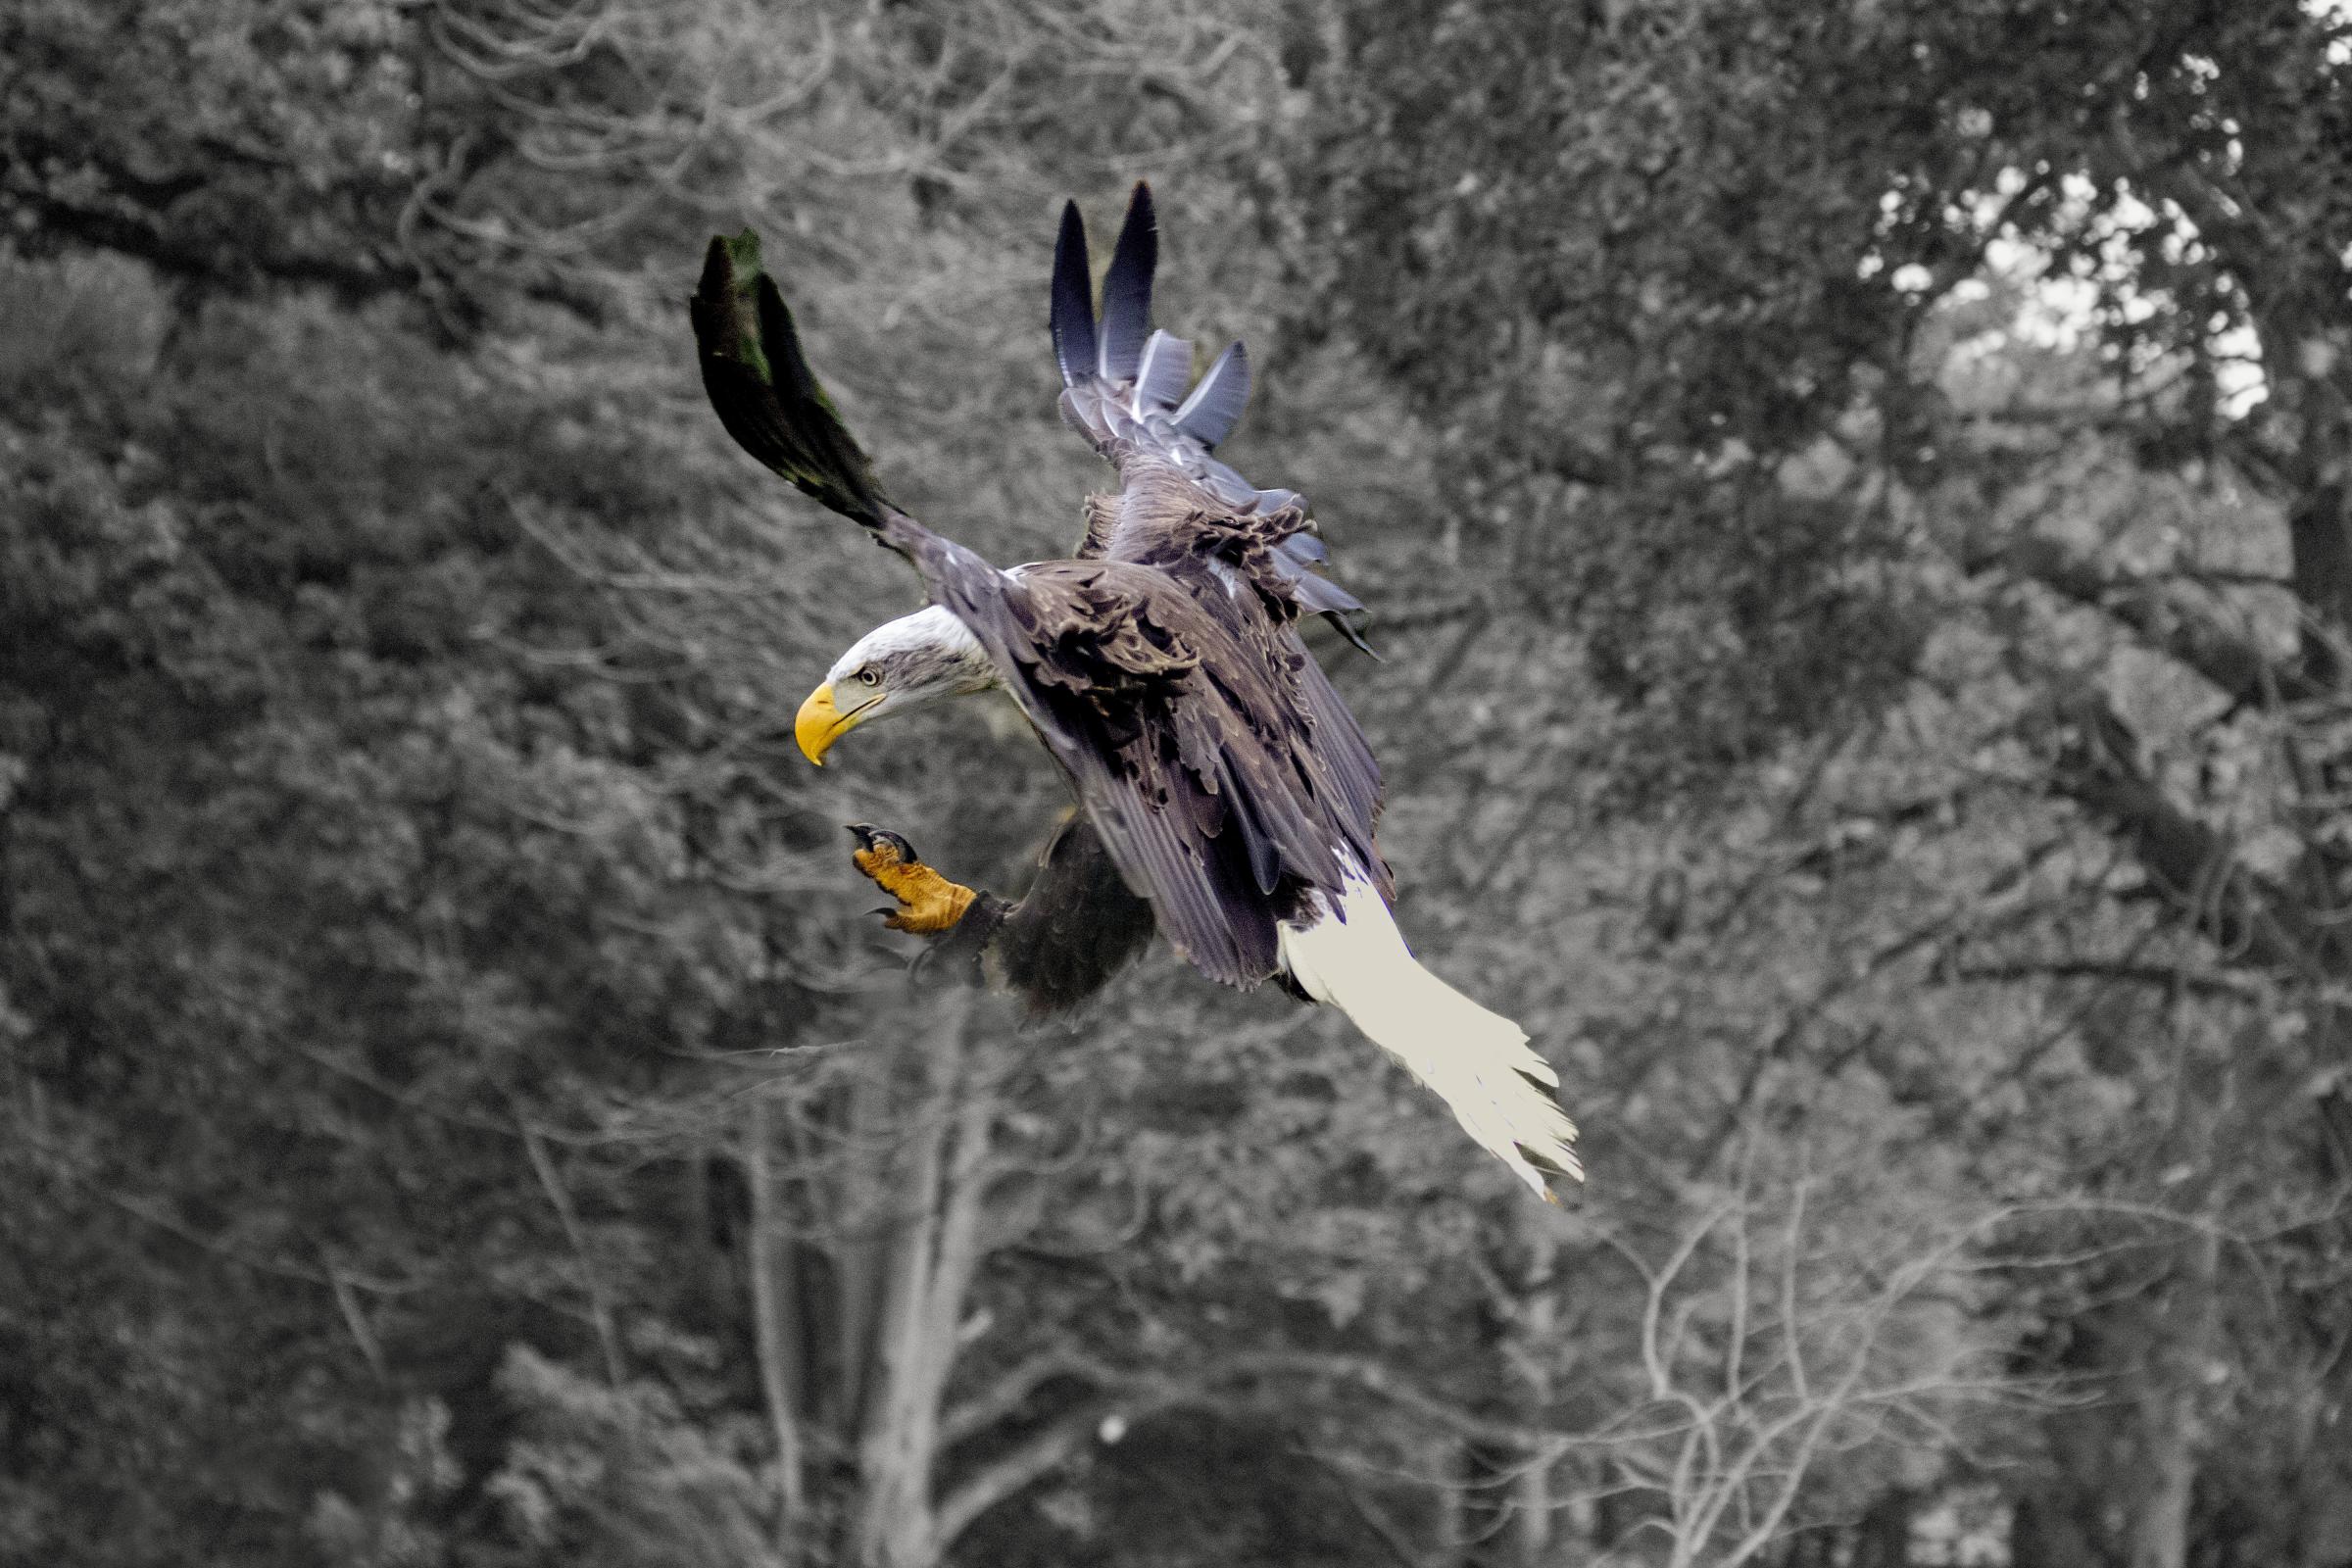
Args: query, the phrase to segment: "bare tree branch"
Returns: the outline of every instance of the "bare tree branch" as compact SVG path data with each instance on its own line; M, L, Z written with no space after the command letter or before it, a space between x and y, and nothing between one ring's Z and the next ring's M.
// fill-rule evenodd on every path
M626 1376L612 1305L599 1270L595 1266L575 1207L546 1146L518 1100L510 1094L510 1102L530 1162L540 1184L557 1215L573 1252L589 1305L589 1311L610 1386L618 1388Z
M1079 1350L1054 1349L1026 1358L1001 1376L985 1390L951 1407L941 1421L940 1435L943 1447L958 1444L1015 1414L1044 1386L1059 1378L1082 1378L1098 1389L1113 1387L1126 1380L1124 1375Z
M2083 691L2063 702L2058 714L2065 730L2050 776L2057 792L2115 824L2134 858L2156 886L2201 933L2217 944L2226 961L2324 980L2328 977L2329 941L2289 894L2242 864L2229 837L2175 804L2149 777L2129 744L2130 729L2101 694Z
M1930 979L1931 984L2012 981L2031 978L2088 979L2144 985L2166 990L2180 988L2203 996L2242 1001L2256 1000L2261 994L2256 982L2244 976L2223 972L2195 971L2173 965L2113 960L2083 959L1965 964Z
M1060 1467L1093 1441L1104 1422L1114 1417L1131 1421L1154 1407L1154 1401L1116 1397L1090 1401L1068 1412L1017 1444L946 1493L935 1507L934 1551L943 1552L977 1518Z
M2200 675L2234 704L2258 708L2327 696L2327 688L2313 681L2298 665L2275 659L2247 638L2218 623L2207 609L2193 602L2175 580L2125 579L2109 574L2088 558L2044 535L2026 534L1963 563L1974 571L1995 568L2037 583L2071 602L2100 611L2134 633L2147 645Z

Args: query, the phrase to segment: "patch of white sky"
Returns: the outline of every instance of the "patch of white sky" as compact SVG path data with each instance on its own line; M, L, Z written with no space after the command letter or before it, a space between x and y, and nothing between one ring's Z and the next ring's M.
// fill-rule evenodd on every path
M2009 167L1998 172L1991 188L1942 213L1946 224L1984 237L1982 272L1954 283L1947 296L1955 304L1976 304L1992 297L1997 282L2016 303L2010 319L1962 343L1957 353L1982 358L2014 341L2059 353L2073 353L2116 316L2126 324L2144 321L2164 307L2161 292L2139 290L2136 257L2151 241L2165 261L2175 266L2199 261L2205 252L2195 224L2178 205L2162 197L2152 206L2123 180L2104 193L2085 173L2061 173L2054 230L2081 236L2082 243L2062 270L2052 252L2030 241L2003 216L2009 202L2030 183L2027 172ZM2225 415L2234 417L2268 396L2259 336L2244 320L2219 314L2207 326ZM1936 283L1932 271L1916 263L1893 270L1887 284L1905 295L1924 296ZM2337 24L2352 24L2352 0L2304 0L2309 15ZM1909 200L1904 191L1891 188L1881 197L1881 232L1890 230ZM1981 138L1994 129L1984 110L1969 109L1956 116L1961 134ZM2352 30L2332 41L2328 54L2332 65L2352 64ZM2224 119L2225 154L2233 164L2243 156L2234 122ZM2189 54L2181 62L2188 71L2210 81L2219 72L2212 60ZM1859 274L1870 278L1885 269L1884 258L1874 252L1863 259ZM2352 248L2343 263L2352 271Z
M1945 210L1944 222L1984 237L1981 272L1955 282L1946 297L1955 304L1976 304L1992 297L1996 283L2015 306L2008 320L1965 340L1954 351L1966 359L1987 356L2014 342L2061 354L2075 352L2116 318L2127 325L2145 321L2165 307L2161 292L2140 290L2137 254L2150 243L2169 264L2194 264L2204 251L2193 221L2168 198L2152 206L2123 181L2104 194L2084 173L2059 175L2054 229L2081 236L2082 243L2063 266L2049 250L2030 240L2002 217L2007 205L2030 181L2024 170L2000 170L1990 190ZM2227 415L2235 416L2267 396L2258 336L2249 324L2219 314L2209 324L2216 378ZM1888 275L1889 286L1906 295L1924 295L1936 281L1927 267L1906 263ZM1883 220L1890 225L1906 200L1898 190L1882 197ZM1875 255L1862 262L1862 275L1875 275L1885 264Z
M2062 268L2048 250L2027 239L2001 217L2008 202L2029 183L2024 172L2008 168L1997 174L1992 191L1978 196L1965 208L1946 209L1945 221L1984 236L1982 275L1959 280L1949 292L1954 304L1975 304L1991 297L1997 282L2016 305L2009 320L1959 345L1957 352L1967 357L1989 355L2011 341L2061 354L2074 353L2114 318L2127 325L2144 322L2166 307L2162 291L2139 288L2138 256L2150 245L2171 266L2194 265L2205 255L2195 224L2178 205L2161 197L2153 207L2124 181L2105 194L2083 173L2058 176L2056 229L2081 236L2082 243ZM2209 343L2225 413L2233 416L2266 397L2260 339L2250 324L2219 313L2208 324ZM1906 294L1923 294L1934 282L1926 268L1908 264L1892 273L1889 284ZM1901 198L1891 191L1882 206L1891 216Z

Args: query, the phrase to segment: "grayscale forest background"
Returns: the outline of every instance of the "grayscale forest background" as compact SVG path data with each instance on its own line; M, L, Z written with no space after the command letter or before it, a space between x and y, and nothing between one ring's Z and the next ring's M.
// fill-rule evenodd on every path
M761 0L10 0L0 8L0 1562L907 1568L956 1564L2269 1568L2352 1560L2352 36L2342 8L2291 0L1281 0L813 4ZM1158 953L1073 1028L1020 1031L1001 1004L906 971L839 824L879 820L962 877L1010 890L1064 794L1037 746L954 711L857 736L820 774L792 750L791 711L858 632L915 604L911 573L744 460L704 404L683 307L709 235L756 224L841 405L908 510L1006 563L1066 551L1096 462L1056 421L1044 292L1062 199L1107 229L1139 176L1163 212L1161 321L1210 347L1245 336L1260 385L1232 461L1309 496L1387 662L1317 643L1387 764L1401 922L1435 968L1528 1026L1562 1072L1592 1174L1581 1206L1543 1208L1335 1015L1212 988Z

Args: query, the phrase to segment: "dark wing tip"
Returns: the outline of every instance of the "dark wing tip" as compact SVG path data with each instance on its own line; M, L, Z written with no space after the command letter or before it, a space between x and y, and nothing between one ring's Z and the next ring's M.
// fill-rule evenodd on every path
M1104 280L1097 371L1103 379L1117 384L1134 379L1149 330L1152 279L1156 264L1156 221L1149 185L1137 182Z
M725 296L731 280L732 262L728 237L714 234L710 240L696 293L692 302L697 308Z
M1097 367L1097 335L1092 293L1091 267L1083 219L1075 201L1065 202L1055 248L1050 318L1057 366L1065 388L1094 373Z
M713 358L739 365L764 382L770 371L760 341L756 297L758 284L764 280L758 234L748 227L735 236L713 235L708 246L696 293L688 303L699 345L706 361Z
M753 457L822 504L871 526L881 523L889 505L866 457L847 429L805 358L790 311L772 277L761 269L758 234L748 228L736 236L715 236L707 250L702 279L690 307L707 392L727 432Z

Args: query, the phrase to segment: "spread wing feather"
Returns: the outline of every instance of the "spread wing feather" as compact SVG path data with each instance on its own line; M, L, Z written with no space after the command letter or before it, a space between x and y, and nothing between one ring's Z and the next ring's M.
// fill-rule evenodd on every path
M1135 380L1149 326L1152 283L1156 263L1156 222L1148 185L1137 183L1104 280L1098 368L1100 379L1113 384Z
M1065 204L1056 244L1052 287L1051 327L1059 369L1065 384L1094 373L1097 366L1097 333L1092 302L1092 280L1084 223L1074 201Z
M1191 368L1192 343L1157 329L1149 337L1136 376L1131 405L1140 416L1148 411L1173 407L1184 394Z
M1307 654L1295 629L1289 631L1287 650L1298 660L1302 709L1315 735L1317 753L1337 790L1338 808L1349 820L1375 824L1383 805L1384 789L1380 768L1361 730L1318 663ZM1393 896L1394 889L1386 865L1376 857L1365 861L1385 897Z
M1238 341L1229 345L1173 415L1173 421L1180 431L1211 450L1230 436L1246 407L1250 389L1250 373L1245 346Z

